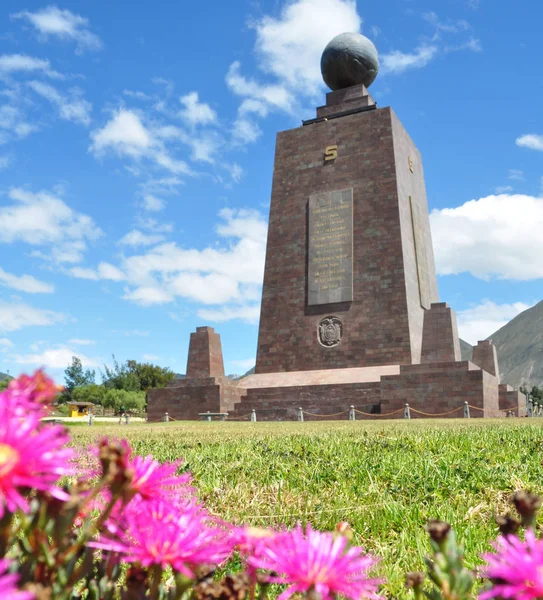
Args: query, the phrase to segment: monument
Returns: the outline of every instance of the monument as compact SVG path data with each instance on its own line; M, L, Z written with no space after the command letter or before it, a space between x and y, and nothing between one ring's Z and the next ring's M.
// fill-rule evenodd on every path
M455 314L446 304L439 302L421 154L390 107L378 108L367 89L378 74L378 54L372 42L358 33L345 33L334 38L324 50L321 61L322 77L332 90L314 118L303 122L303 126L279 133L277 137L255 374L234 382L224 376L219 336L210 328L199 328L191 337L186 379L149 393L149 417L158 417L166 411L175 418L197 418L200 412L228 412L235 417L256 410L259 420L294 419L299 408L320 415L346 413L352 404L368 416L395 413L408 402L416 415L448 413L458 417L465 402L473 406L472 416L498 416L504 408L523 415L524 397L500 382L495 351L487 342L478 346L472 362L461 361Z

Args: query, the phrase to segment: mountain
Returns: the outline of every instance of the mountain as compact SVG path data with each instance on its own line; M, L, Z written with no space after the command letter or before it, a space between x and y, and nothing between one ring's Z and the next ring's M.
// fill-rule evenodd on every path
M543 300L537 304L521 313L504 326L488 337L496 347L498 358L498 362L503 381L518 388L522 383L530 387L534 385L543 386Z
M7 379L11 379L13 378L9 375L5 373L0 372L0 381Z
M534 384L541 387L543 383L543 300L537 304L523 312L488 337L496 347L501 380L517 388L524 384L530 389ZM471 345L460 339L462 360L471 360L473 349Z

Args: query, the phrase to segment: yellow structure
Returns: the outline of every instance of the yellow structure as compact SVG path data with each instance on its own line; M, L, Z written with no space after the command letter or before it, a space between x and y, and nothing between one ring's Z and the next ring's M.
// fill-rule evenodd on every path
M93 410L94 404L87 402L80 402L76 403L68 403L69 415L71 417L82 417L87 416L94 411Z

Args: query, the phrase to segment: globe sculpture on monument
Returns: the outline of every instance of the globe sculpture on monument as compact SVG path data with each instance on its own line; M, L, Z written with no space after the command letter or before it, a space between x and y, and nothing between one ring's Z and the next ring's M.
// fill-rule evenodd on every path
M166 413L177 419L194 419L207 413L239 418L254 412L259 420L294 420L302 408L306 419L330 416L347 419L353 405L359 418L401 417L407 402L413 417L438 415L461 418L467 403L471 408L471 417L502 416L507 408L521 417L525 409L525 398L506 384L500 384L495 348L488 341L480 342L474 350L472 362L461 360L455 313L444 303L439 302L421 154L390 107L378 108L367 89L377 76L379 65L375 44L359 33L344 33L333 38L324 50L320 64L324 82L333 90L326 95L326 104L316 109L316 118L304 121L301 127L278 133L276 147L255 373L236 382L225 378L220 337L211 327L200 327L191 335L186 378L149 393L149 419L159 419Z

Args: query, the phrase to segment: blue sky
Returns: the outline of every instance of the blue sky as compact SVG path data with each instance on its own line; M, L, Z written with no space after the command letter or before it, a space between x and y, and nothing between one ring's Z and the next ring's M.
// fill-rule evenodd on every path
M386 0L379 2L324 0L208 2L71 2L56 5L23 0L3 0L0 15L0 370L14 375L44 365L58 379L73 354L94 369L115 357L149 361L184 373L190 332L207 323L221 333L227 373L242 373L254 364L276 131L299 126L302 119L312 118L326 91L319 72L320 53L331 37L345 31L360 31L375 41L380 57L380 72L370 91L380 106L392 106L423 155L441 299L457 310L460 334L471 343L483 338L542 297L543 260L543 123L541 118L543 41L540 35L543 4L495 2L491 0Z

